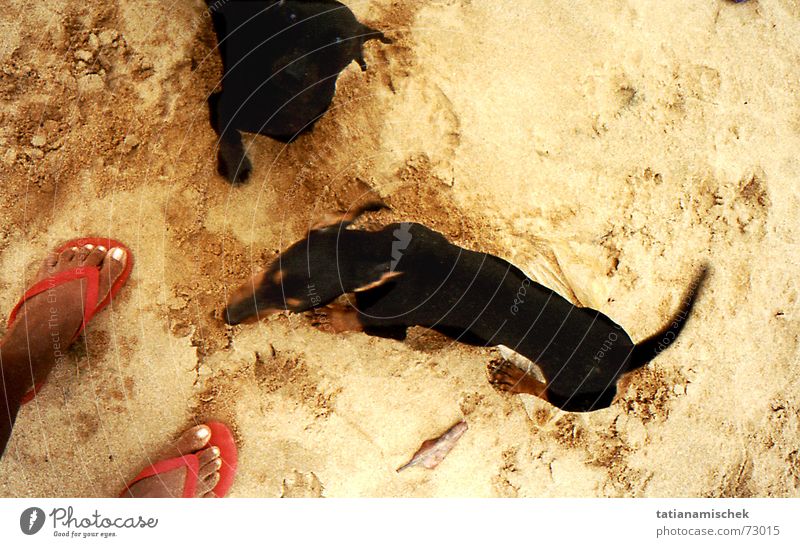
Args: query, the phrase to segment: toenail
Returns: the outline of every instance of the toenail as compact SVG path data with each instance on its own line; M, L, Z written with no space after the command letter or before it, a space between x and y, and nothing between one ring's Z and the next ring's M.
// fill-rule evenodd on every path
M103 246L98 246L97 249L102 252L106 252L106 248Z
M71 247L71 250L75 252L78 251L78 247Z
M111 257L116 260L120 260L124 257L125 253L122 249L118 248L113 248L111 252Z
M203 426L204 427L199 428L197 432L196 431L196 436L201 439L204 439L210 436L210 431L207 427Z
M220 455L220 450L218 447L214 446L211 450L212 450L212 455L213 453L214 457L219 457Z
M84 245L84 249L85 248L89 250L91 250L95 247L91 244L88 244Z
M220 459L216 459L215 461L214 459L215 469L219 470L222 466L222 462Z

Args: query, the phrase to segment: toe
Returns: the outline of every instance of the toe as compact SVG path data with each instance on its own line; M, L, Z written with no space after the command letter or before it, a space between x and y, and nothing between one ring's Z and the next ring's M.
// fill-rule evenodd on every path
M215 498L217 497L215 493L213 492L208 492L202 496L200 497L205 498Z
M76 247L70 247L72 248L67 248L63 250L60 254L58 258L57 264L63 264L70 263L73 259L78 248Z
M199 465L201 469L208 464L218 459L220 455L220 451L218 447L212 446L202 451L197 454Z
M104 267L116 268L120 273L124 266L127 258L125 249L117 247L113 247L105 254Z
M84 264L86 259L89 255L94 247L93 245L86 245L79 248L75 253L73 260L77 261L82 265Z
M186 430L175 443L178 454L187 454L199 451L207 445L211 437L210 429L205 425L199 425Z
M116 247L111 248L106 256L108 263L114 265L119 268L123 268L125 264L127 259L126 252L123 248Z
M45 258L43 263L43 267L49 270L55 268L58 262L59 257L59 253L55 252L50 252Z
M215 473L218 472L222 465L221 460L217 458L208 463L200 468L198 472L198 476L201 480L209 477Z
M103 260L107 253L106 247L98 246L86 246L91 247L89 253L84 259L84 264L87 266L98 266Z
M122 274L125 269L126 254L124 249L115 247L108 250L103 259L100 274L100 279L99 298L102 300L106 296L116 280Z
M197 488L197 497L202 496L211 491L218 483L220 479L220 474L216 472L204 479L198 481Z
M54 272L58 264L60 253L56 252L50 252L44 259L40 268L36 276L36 281L39 281L51 276Z

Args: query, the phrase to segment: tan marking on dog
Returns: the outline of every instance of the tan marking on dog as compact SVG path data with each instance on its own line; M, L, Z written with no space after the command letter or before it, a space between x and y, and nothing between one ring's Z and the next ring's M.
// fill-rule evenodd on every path
M389 281L402 275L402 272L392 271L394 272L384 272L380 278L361 287L356 288L353 292L361 292L369 290L377 287Z

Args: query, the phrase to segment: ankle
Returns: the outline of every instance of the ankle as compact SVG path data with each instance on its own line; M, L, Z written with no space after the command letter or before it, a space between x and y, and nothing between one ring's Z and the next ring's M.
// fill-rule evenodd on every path
M27 391L31 386L30 364L28 355L20 355L13 351L5 345L5 339L0 344L0 401L16 401L22 398Z

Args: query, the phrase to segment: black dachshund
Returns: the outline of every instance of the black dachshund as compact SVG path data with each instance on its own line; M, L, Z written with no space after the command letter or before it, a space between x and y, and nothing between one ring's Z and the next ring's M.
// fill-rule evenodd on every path
M705 269L697 276L678 313L658 333L636 344L617 323L595 309L575 306L555 292L531 280L521 270L497 256L467 250L448 242L443 235L417 223L392 224L376 232L346 228L362 211L376 209L370 205L341 218L337 223L312 229L306 238L289 247L263 272L233 295L225 312L228 323L233 324L284 310L299 312L328 305L344 293L355 293L355 308L329 309L330 323L335 331L354 330L402 340L409 326L423 326L465 343L483 346L505 345L540 366L545 383L506 363L491 370L491 382L502 390L535 394L566 411L588 411L609 407L616 393L617 381L623 374L643 366L671 344L682 331L706 274Z

